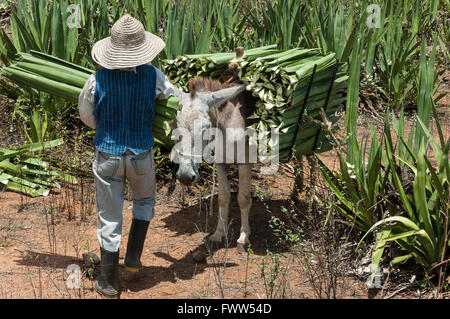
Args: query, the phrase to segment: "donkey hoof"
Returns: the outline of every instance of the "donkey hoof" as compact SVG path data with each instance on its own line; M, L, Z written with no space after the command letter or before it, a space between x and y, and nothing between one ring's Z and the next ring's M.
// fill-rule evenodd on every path
M218 244L222 243L224 236L220 233L215 233L211 235L208 239L209 242L220 243Z
M219 240L219 241L211 239L211 237L210 237L206 239L204 243L205 243L206 248L209 255L212 255L214 251L215 251L219 249L222 243L222 240Z
M241 253L246 253L248 252L249 244L250 243L239 243L238 241L237 246L237 251Z
M207 252L206 252L203 250L198 250L193 252L192 251L192 256L195 262L197 263L201 263L206 261L207 256Z

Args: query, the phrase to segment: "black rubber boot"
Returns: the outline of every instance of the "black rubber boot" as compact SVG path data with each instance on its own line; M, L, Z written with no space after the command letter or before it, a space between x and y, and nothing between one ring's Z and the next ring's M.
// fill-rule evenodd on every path
M101 249L101 253L100 272L95 281L94 287L97 292L101 295L106 298L113 299L118 299L120 292L119 270L118 266L119 256L119 252L111 252Z
M125 270L129 272L136 273L142 269L142 265L140 260L142 253L147 232L149 225L150 221L145 221L134 219L133 218L128 239L126 256L125 257Z

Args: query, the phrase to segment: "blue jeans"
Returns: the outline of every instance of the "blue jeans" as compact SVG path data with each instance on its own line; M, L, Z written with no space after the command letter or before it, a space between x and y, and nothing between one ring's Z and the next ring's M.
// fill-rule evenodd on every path
M93 170L95 178L96 199L98 216L98 221L97 236L99 241L100 247L107 251L114 252L118 251L121 242L122 226L122 215L125 187L125 179L128 180L132 192L133 208L133 219L149 221L153 218L156 192L155 163L153 157L153 149L138 155L128 152L123 155L115 155L102 152L96 149L95 156L93 163Z

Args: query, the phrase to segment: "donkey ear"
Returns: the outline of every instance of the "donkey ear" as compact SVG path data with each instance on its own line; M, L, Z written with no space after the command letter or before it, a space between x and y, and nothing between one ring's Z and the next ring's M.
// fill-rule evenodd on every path
M240 86L236 86L224 89L207 94L207 103L210 109L211 108L220 105L229 100L235 97L245 90L246 89L246 85L242 85Z

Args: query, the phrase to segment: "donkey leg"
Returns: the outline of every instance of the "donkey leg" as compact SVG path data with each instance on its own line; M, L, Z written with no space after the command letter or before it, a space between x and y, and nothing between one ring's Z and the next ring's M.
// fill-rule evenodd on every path
M238 202L240 207L241 213L241 223L240 236L237 242L237 248L241 251L245 251L245 247L249 242L250 231L249 220L249 213L252 203L251 190L250 186L251 178L251 164L240 164L239 167L239 185Z
M217 175L219 187L218 204L219 202L219 212L218 221L215 233L210 236L209 240L216 242L221 242L223 238L227 235L229 204L231 195L230 184L227 175L227 167L222 164L217 164Z
M310 187L312 195L313 204L318 204L320 201L317 194L318 194L317 180L319 172L318 159L314 156L307 156L307 158L310 168Z
M304 180L303 176L304 173L303 156L299 156L299 158L294 161L294 172L295 176L294 183L290 196L290 197L294 202L298 202L300 194L303 192L304 188Z

